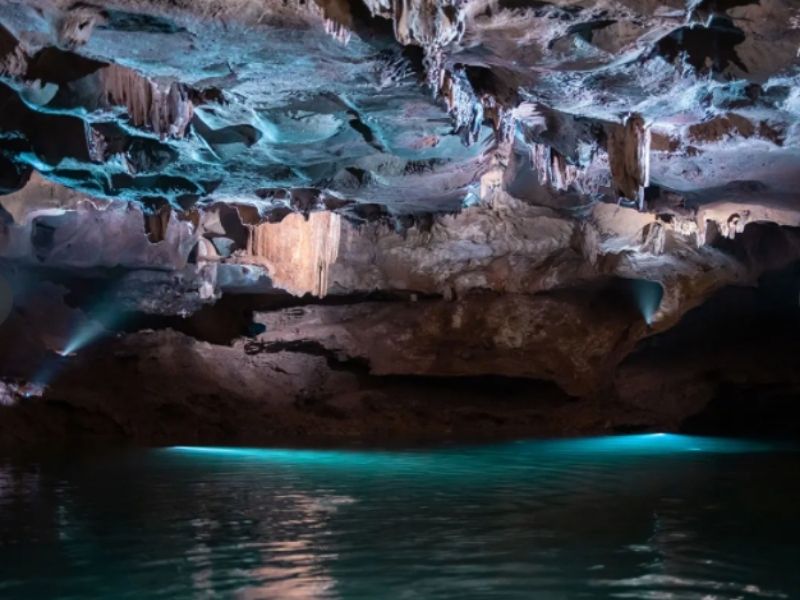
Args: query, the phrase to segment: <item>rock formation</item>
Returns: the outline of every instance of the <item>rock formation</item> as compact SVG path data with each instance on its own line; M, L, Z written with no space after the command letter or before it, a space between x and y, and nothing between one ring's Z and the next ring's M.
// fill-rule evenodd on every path
M449 0L204 0L187 3L146 0L94 2L0 0L0 272L12 305L0 328L0 444L35 440L48 431L166 442L181 439L222 441L366 437L369 429L400 437L583 432L714 424L725 411L721 389L746 389L769 407L765 386L780 387L782 400L800 390L792 352L782 353L795 328L800 284L792 278L800 258L800 7L792 0L690 2ZM742 316L782 330L773 348L769 331L728 324L724 301L736 289L761 285L782 308L777 326L756 296L736 305ZM707 334L708 347L684 333L691 324ZM748 351L779 359L747 364ZM749 338L726 338L725 326Z
M307 218L297 213L289 214L279 223L263 223L252 226L249 233L248 245L241 260L250 263L263 262L274 283L281 288L295 295L311 294L323 298L328 292L331 267L337 261L340 244L341 217L337 214L326 211L311 213Z

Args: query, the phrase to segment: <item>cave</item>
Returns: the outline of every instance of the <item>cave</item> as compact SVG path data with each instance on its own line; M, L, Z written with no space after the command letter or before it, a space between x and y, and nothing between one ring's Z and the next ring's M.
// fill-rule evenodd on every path
M800 7L796 0L92 0L0 0L0 598L499 598L793 598L799 593L800 423Z

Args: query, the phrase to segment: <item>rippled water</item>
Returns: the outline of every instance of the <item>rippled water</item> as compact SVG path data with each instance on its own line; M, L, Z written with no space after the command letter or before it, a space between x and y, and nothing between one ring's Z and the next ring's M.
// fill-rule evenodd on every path
M0 598L250 598L481 599L662 598L667 599L800 598L800 454L793 449L703 438L651 435L567 441L545 441L410 451L314 451L177 448L29 463L0 461Z

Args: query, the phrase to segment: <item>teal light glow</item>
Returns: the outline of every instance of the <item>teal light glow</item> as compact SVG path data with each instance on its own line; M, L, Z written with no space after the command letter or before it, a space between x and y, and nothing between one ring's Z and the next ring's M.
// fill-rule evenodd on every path
M124 314L116 303L107 298L87 311L87 319L77 325L65 346L58 352L62 356L69 356L83 349L103 337L108 335L122 323Z
M469 455L474 459L490 458L498 452L507 452L511 447L518 456L541 457L556 455L620 457L650 455L664 455L688 453L742 453L776 450L776 444L756 441L692 436L660 433L651 434L610 436L575 439L522 441L484 446L453 446L424 451L409 450L385 451L269 449L190 446L171 447L166 451L186 455L199 455L239 460L265 461L275 463L300 464L304 463L323 464L327 466L374 466L424 469L427 462L452 461L463 455L465 449L469 449Z
M95 321L89 321L80 325L63 348L55 353L58 356L52 356L46 359L39 370L32 379L32 383L42 388L48 387L64 369L66 365L65 358L72 356L77 352L103 335L106 331L100 324Z
M170 447L168 451L186 454L192 454L226 458L298 464L302 463L323 464L330 466L350 466L357 465L366 466L373 465L402 464L406 466L412 463L428 460L433 452L419 453L411 451L396 451L392 452L379 450L369 451L339 450L307 450L293 449L204 447L186 446Z
M636 304L643 318L648 325L652 325L654 317L660 306L663 295L663 289L660 283L641 279L632 281L633 291Z
M82 325L75 331L65 347L58 353L62 356L68 356L75 353L86 346L103 336L107 331L97 322L92 320Z
M774 450L777 445L753 440L708 437L663 433L650 433L652 434L625 435L554 441L549 443L551 449L569 453L637 455L646 454L673 454L689 452L720 453L739 453Z
M122 321L123 313L111 302L106 301L98 305L86 315L87 318L76 325L63 348L55 352L56 355L46 360L31 381L37 385L43 387L49 386L68 364L63 358L67 358L73 356L81 350L103 337L110 334L110 330L117 326Z

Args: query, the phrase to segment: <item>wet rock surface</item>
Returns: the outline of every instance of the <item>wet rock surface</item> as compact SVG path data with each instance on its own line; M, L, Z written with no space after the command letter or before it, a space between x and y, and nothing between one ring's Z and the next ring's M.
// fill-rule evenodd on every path
M800 10L794 1L726 2L431 0L200 1L120 0L98 3L0 0L0 275L9 285L0 332L0 440L15 444L52 435L144 441L280 441L505 436L658 428L745 431L748 421L793 427L798 386L793 354L800 291L792 277L800 256Z

